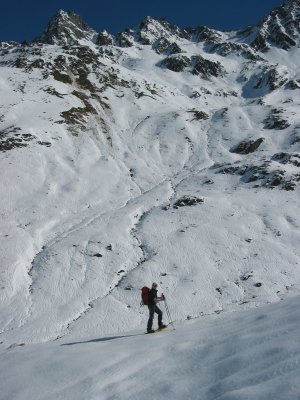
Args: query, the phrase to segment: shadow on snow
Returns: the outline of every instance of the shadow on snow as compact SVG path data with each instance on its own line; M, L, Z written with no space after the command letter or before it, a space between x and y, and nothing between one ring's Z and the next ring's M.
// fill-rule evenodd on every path
M85 341L81 341L75 342L65 343L60 346L67 346L80 344L91 343L102 342L109 341L117 339L126 338L143 335L143 333L138 334L130 335L114 336L101 338L93 339Z

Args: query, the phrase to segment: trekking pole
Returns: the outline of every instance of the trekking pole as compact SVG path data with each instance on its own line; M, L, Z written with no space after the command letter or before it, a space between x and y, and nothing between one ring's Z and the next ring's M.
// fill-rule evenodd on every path
M168 318L169 318L169 322L171 326L172 325L174 331L175 329L174 324L172 320L168 305L167 304L166 300L164 297L164 302Z

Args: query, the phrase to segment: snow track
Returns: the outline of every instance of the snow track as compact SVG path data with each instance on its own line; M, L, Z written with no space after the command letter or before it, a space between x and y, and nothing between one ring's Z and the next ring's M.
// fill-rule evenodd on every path
M127 274L134 268L138 267L144 258L140 243L133 232L140 219L152 208L169 199L171 194L169 183L164 183L136 198L130 200L118 210L112 210L102 214L87 218L49 242L35 258L30 271L31 283L30 288L31 306L28 312L28 318L23 324L25 332L35 330L35 336L44 341L65 335L76 321L86 315L92 308L95 302L99 303L113 292ZM115 230L115 223L119 226L122 239L117 237ZM68 311L63 313L59 311L62 306ZM28 341L31 334L27 337L23 335L23 340ZM115 247L116 242L118 247L123 242L120 248Z

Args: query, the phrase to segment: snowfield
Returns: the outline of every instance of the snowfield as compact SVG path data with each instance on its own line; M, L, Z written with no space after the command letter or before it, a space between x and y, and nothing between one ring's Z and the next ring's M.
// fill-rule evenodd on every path
M1 376L1 399L30 400L28 399L99 400L147 400L150 392L153 399L199 399L203 400L228 399L248 400L267 399L281 400L285 399L298 400L300 391L299 383L300 363L299 336L299 322L300 316L299 295L291 299L246 312L237 312L205 317L176 324L176 331L169 327L163 332L145 336L140 330L133 330L119 334L87 336L78 341L73 341L66 338L47 343L23 346L16 344L1 352L0 372Z
M164 21L147 18L136 28L112 37L107 32L97 33L82 24L80 17L60 10L39 42L30 44L0 43L0 324L1 382L0 399L145 399L151 389L154 399L300 399L298 379L299 343L296 338L299 321L300 269L300 170L300 96L299 1L289 0L261 23L241 32L218 32L205 27L184 30ZM157 281L168 302L176 330L144 337L148 309L140 307L140 288Z

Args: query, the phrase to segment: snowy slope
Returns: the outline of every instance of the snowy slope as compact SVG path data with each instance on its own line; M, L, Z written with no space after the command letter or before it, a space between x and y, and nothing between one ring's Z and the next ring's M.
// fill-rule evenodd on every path
M299 320L300 316L299 296L282 302L245 312L237 312L188 321L177 325L175 332L169 328L163 332L146 336L137 329L117 335L87 335L83 340L73 341L66 338L44 344L12 346L5 351L1 351L0 373L1 377L1 399L32 400L61 399L65 400L100 399L144 400L149 398L149 392L154 399L201 399L205 400L222 399L256 400L261 399L288 400L298 400L300 395L299 378Z
M76 14L59 11L37 42L31 44L1 43L0 68L1 103L0 107L1 228L0 305L1 347L6 348L15 343L42 343L62 337L79 340L89 335L119 335L125 331L146 329L147 312L139 307L141 287L157 280L173 307L173 316L176 321L229 311L252 308L300 294L299 214L300 118L298 110L300 99L299 48L295 45L285 48L265 35L268 49L261 49L251 43L250 32L219 32L207 28L181 29L165 21L147 18L136 28L122 32L114 37L105 32L96 34ZM299 1L287 1L284 8L298 24ZM284 21L273 17L272 32L282 29ZM265 25L259 23L251 32L266 33Z

